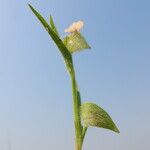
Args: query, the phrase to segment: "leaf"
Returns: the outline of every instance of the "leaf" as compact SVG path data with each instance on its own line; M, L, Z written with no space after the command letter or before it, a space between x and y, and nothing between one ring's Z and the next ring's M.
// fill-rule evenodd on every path
M56 31L56 27L54 32L54 29L53 31L54 27L54 23L53 25L53 30L46 21L40 14L40 13L35 10L30 4L28 4L30 8L32 11L42 24L53 40L59 49L65 61L67 68L69 72L72 72L73 66L72 62L72 58L71 54L66 47L63 42L59 37L55 31Z
M87 131L88 127L83 127L82 132L82 140L84 140L85 135Z
M81 97L80 92L76 81L76 89L78 102L78 105L80 108L81 104Z
M92 126L103 128L105 128L119 133L119 130L118 129L111 118L105 110L104 110L100 107L95 104L87 102L88 103L83 103L80 108L81 118L83 125L87 127Z
M57 29L54 23L52 16L50 14L50 23L51 27L53 30L53 32L54 30L56 34L60 37Z
M78 51L80 51L86 49L90 49L90 47L83 36L80 34L82 33L80 33L76 31L77 32L74 32L64 38L64 43L68 49L71 53Z

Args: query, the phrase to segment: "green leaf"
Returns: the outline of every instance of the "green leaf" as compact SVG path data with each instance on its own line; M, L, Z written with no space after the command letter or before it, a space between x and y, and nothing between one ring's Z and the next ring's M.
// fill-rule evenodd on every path
M77 89L77 96L79 104L80 107L81 104L81 100L80 93Z
M53 40L59 49L65 61L68 71L71 73L73 69L72 58L71 54L66 47L63 42L59 37L56 32L56 27L54 32L54 29L53 31L54 27L54 24L52 25L53 27L53 30L46 21L40 14L40 13L35 10L30 4L28 4L30 8L32 11L42 24Z
M54 23L52 16L50 14L50 23L51 27L53 30L53 32L54 30L56 34L60 37L57 29Z
M84 140L85 135L87 131L88 127L83 127L82 132L82 140Z
M90 49L90 47L83 36L80 34L82 33L80 33L76 31L77 32L74 32L64 38L64 43L68 49L71 53L78 51L80 51L86 49Z
M108 129L119 133L119 130L118 129L111 118L105 110L104 110L100 107L95 104L87 102L88 103L83 103L80 108L81 118L83 125L87 127L92 126Z

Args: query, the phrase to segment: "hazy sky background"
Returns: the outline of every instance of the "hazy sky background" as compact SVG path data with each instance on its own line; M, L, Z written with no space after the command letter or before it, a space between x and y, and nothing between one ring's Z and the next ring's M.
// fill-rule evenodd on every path
M9 145L12 150L72 150L74 145L74 128L73 124L71 87L70 80L64 66L63 62L57 49L41 25L29 9L27 3L29 2L43 14L47 19L51 13L62 36L66 36L63 31L71 23L81 19L85 21L85 26L82 32L93 49L74 54L74 60L78 81L82 96L83 101L91 101L97 103L107 111L116 123L121 132L120 135L103 129L91 128L88 131L85 139L84 150L150 150L150 58L150 0L92 0L32 0L28 1L24 0L0 0L0 150L10 150Z

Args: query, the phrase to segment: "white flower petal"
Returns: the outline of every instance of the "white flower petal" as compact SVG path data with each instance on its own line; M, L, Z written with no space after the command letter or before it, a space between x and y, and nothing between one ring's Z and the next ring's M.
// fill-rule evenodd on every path
M75 22L70 25L69 28L65 29L65 32L71 33L77 31L79 32L83 27L84 26L84 22L82 21L77 21L79 22Z

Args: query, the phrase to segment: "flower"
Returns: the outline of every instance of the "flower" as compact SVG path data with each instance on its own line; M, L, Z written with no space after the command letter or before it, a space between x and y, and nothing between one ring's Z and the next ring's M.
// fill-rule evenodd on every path
M83 28L84 24L84 22L82 21L78 21L73 23L66 29L65 28L65 32L72 33L76 31L78 31L78 32Z

